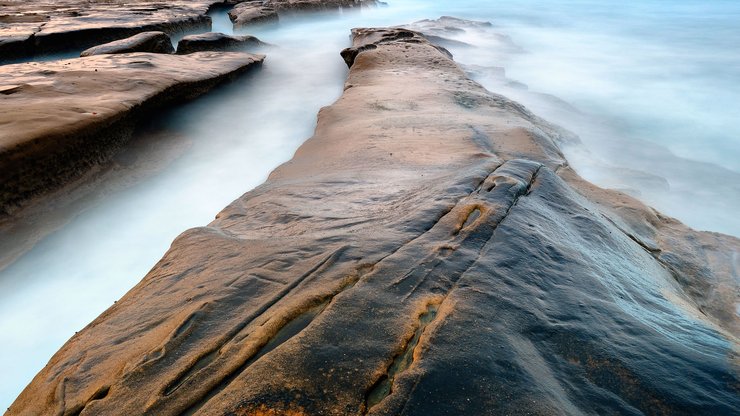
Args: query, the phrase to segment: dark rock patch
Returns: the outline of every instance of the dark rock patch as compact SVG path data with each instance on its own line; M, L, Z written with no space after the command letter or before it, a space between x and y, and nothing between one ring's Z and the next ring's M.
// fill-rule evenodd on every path
M202 51L224 51L243 50L257 48L266 45L254 36L230 36L222 33L210 32L202 34L189 35L180 40L177 47L177 54L187 54Z

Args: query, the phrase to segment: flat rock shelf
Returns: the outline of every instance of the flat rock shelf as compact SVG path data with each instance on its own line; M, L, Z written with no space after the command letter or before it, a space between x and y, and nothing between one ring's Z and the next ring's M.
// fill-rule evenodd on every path
M32 198L65 185L99 163L103 163L129 139L138 121L148 118L152 111L196 97L263 62L265 56L241 53L199 52L185 56L147 53L101 55L62 61L6 65L0 67L0 109L0 220Z
M224 2L213 0L200 0L190 1L184 0L163 2L152 0L118 0L96 1L72 0L44 0L40 1L8 0L0 3L0 63L5 60L41 55L77 49L82 50L103 43L118 40L146 31L163 31L170 35L196 30L208 30L211 26L211 18L206 14L211 7Z
M294 415L733 414L740 406L736 348L740 326L734 310L733 253L740 250L740 241L721 234L695 232L621 193L599 189L577 177L557 147L567 134L505 97L490 93L468 78L444 50L415 32L403 29L358 29L353 32L354 46L342 53L351 69L341 99L320 111L315 134L262 185L227 206L209 226L183 232L164 257L136 287L73 338L49 362L9 409L8 414Z

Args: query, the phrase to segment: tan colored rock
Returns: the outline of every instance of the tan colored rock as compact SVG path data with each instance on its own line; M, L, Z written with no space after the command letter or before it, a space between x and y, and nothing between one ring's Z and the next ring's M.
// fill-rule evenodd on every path
M374 6L380 3L376 0L268 0L267 3L273 6L279 11L296 11L319 10L339 9L348 8L356 8Z
M163 32L154 31L152 32L143 32L131 37L111 42L93 47L82 52L80 55L82 57L105 54L115 54L139 52L162 53L167 54L175 52L171 40L167 34Z
M696 232L658 214L628 196L594 187L580 179L568 166L556 144L566 133L533 115L525 108L472 82L448 56L415 32L398 29L356 29L353 48L343 53L351 67L342 98L320 112L315 134L259 187L233 202L208 226L184 232L150 273L116 304L67 342L17 399L7 414L297 415L732 414L740 405L736 356L738 329L735 264L740 242L729 236Z
M261 1L256 1L254 2L245 2L237 4L233 9L228 12L228 15L233 24L235 29L250 25L258 24L273 23L278 21L279 19L277 11L272 5L264 3Z
M63 61L8 65L0 67L0 85L14 86L0 93L0 212L10 212L29 199L61 186L82 174L92 166L105 161L128 140L138 120L151 116L153 111L197 96L262 62L264 56L236 53L220 53L210 52L182 56L141 53L97 56Z
M0 62L13 59L73 50L82 50L107 42L123 39L141 32L152 31L162 31L170 35L196 29L210 29L212 20L206 14L210 6L223 2L215 0L179 0L164 2L153 0L47 0L36 1L16 0L7 0L0 3Z

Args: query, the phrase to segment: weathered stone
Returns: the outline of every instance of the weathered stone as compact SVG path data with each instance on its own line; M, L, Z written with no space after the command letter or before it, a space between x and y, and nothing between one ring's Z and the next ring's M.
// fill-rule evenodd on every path
M144 52L170 54L174 52L171 40L167 34L163 32L154 31L140 33L131 37L111 42L93 47L84 51L79 55L82 57L106 54L114 54L138 52Z
M271 5L279 11L298 11L321 10L356 8L374 6L378 4L378 2L374 0L267 0L267 3Z
M177 49L177 54L187 54L202 51L217 51L244 50L248 48L255 48L266 45L254 36L231 36L220 33L210 32L208 33L185 36L178 44Z
M444 54L415 32L398 29L354 31L350 73L341 99L320 112L315 134L262 185L226 207L210 225L183 233L141 283L71 340L52 359L14 403L7 414L300 415L699 414L734 414L740 406L735 350L738 336L736 258L740 241L722 234L695 232L623 194L594 187L573 173L555 143L561 131L507 98L485 91Z
M228 14L236 29L251 25L258 24L273 23L279 20L279 14L312 11L354 8L374 6L380 3L375 0L268 0L264 1L260 0L254 0L238 3Z
M123 39L141 32L152 31L161 31L171 35L197 29L210 29L212 20L206 14L211 5L223 3L216 0L177 0L164 2L153 0L45 0L38 1L8 0L0 3L0 63L6 61L38 55L86 49L102 43Z
M260 1L255 2L246 2L237 4L233 9L229 11L228 15L234 26L234 28L240 28L249 25L276 22L279 20L277 10L269 4L265 4Z
M0 214L9 212L33 197L68 183L91 167L108 159L130 136L137 121L150 116L152 110L193 98L261 62L265 57L239 53L199 53L185 56L139 53L122 55L101 55L64 61L8 65L0 67L0 84L15 85L0 94Z

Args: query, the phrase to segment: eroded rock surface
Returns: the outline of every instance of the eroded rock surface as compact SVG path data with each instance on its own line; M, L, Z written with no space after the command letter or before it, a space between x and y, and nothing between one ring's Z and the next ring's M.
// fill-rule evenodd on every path
M140 33L131 37L111 42L93 47L82 52L80 55L82 57L105 54L116 54L138 52L165 53L166 54L175 52L171 40L167 34L163 32L154 31Z
M146 31L162 31L171 35L197 29L208 29L211 25L211 18L205 14L212 5L224 2L216 0L177 0L164 2L153 0L47 0L36 1L15 0L7 0L0 3L0 62L12 59L72 50L82 50L103 43L118 40Z
M209 226L184 232L147 276L121 300L75 336L51 360L10 408L9 414L303 415L734 414L739 407L737 362L737 239L718 234L695 232L620 193L603 190L584 182L570 168L556 145L566 133L540 119L521 106L472 82L446 54L415 32L398 29L356 29L353 48L342 54L352 67L341 99L320 111L316 131L291 160L274 171L266 183L230 204Z
M152 116L152 111L195 97L262 62L265 56L240 53L203 53L184 56L142 53L114 55L102 55L63 61L7 65L0 67L0 109L0 215L11 211L30 198L59 187L82 174L93 165L104 162L129 139L138 120Z
M221 33L210 32L208 33L185 36L178 44L177 51L178 54L189 54L194 52L207 51L219 51L242 50L249 48L255 48L266 45L254 36L232 36Z
M233 24L235 29L242 28L250 25L272 23L277 22L280 14L287 14L299 12L346 9L374 6L380 3L376 0L264 0L252 0L239 3L228 13L229 17Z
M270 23L277 22L279 19L277 9L270 4L259 1L254 1L250 2L245 2L237 4L233 9L228 12L228 15L234 26L234 28L240 28L248 25Z

